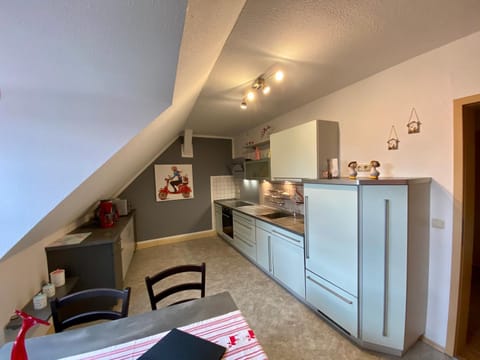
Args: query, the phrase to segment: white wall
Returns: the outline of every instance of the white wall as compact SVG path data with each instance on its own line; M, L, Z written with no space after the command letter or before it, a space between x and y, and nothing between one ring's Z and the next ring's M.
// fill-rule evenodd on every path
M133 137L168 107L172 100L178 56L183 30L187 1L151 2L120 2L113 0L97 2L63 2L48 0L40 2L0 2L0 31L3 35L0 62L1 95L0 100L0 224L0 259L44 217Z
M480 68L477 63L480 58L480 32L471 35L400 64L292 111L269 122L274 132L311 120L318 119L339 121L340 127L340 156L342 177L347 175L346 164L352 160L363 161L378 160L381 164L380 171L382 176L432 177L431 198L431 217L445 220L445 229L431 229L430 249L429 293L426 332L426 337L444 348L446 342L452 246L453 180L453 99L480 93ZM237 157L243 153L242 145L250 140L259 141L260 131L264 124L245 134L239 135L235 140ZM420 133L408 135L406 125L413 106L422 124ZM398 151L388 151L386 143L393 124L400 140Z
M48 279L44 246L59 238L83 221L82 217L98 199L109 198L117 194L126 186L182 132L186 119L243 7L245 0L226 1L220 0L209 0L208 5L202 0L189 0L175 81L175 92L172 105L145 128L125 146L100 167L103 162L98 159L95 145L101 140L86 136L96 130L95 124L86 127L87 120L74 123L83 130L70 134L75 138L79 138L88 150L77 154L80 158L75 161L67 155L70 148L66 147L58 154L74 169L80 164L92 166L97 170L77 187L70 188L67 196L58 204L49 186L40 189L42 197L48 199L49 206L55 206L51 212L40 213L42 219L2 259L3 251L8 249L5 230L7 226L16 225L15 217L31 210L30 206L40 201L38 196L25 200L21 196L8 207L2 194L0 198L1 209L0 214L0 298L0 344L4 342L2 329L16 308L22 308L40 288L40 283ZM31 128L40 122L34 117L24 120L28 126L21 128L13 121L9 126L18 133L18 137L9 139L13 143L17 141L16 145L8 150L4 143L0 143L0 165L6 160L29 171L16 149L26 142L22 134L34 137L37 133ZM30 156L43 156L58 176L54 181L63 182L64 164L56 161L57 157L49 157L48 148L29 146L20 153L36 152ZM155 9L171 20L166 22L158 18L158 26L165 30L170 21L180 26L182 22L162 7L171 4L178 8L182 2L170 1L162 3L158 2L142 3L161 6ZM17 185L19 192L23 186L11 174L7 174L4 167L0 166L0 194ZM47 132L50 138L41 140L56 139L62 143L62 128L53 126L47 129L40 127L42 134ZM0 96L0 139L4 137L2 120L9 95L8 91ZM107 130L112 139L121 132L126 135L125 129L112 132L119 125L117 117L104 119L112 122ZM56 175L49 172L50 167L44 167L34 175L42 177L37 181L45 181ZM28 97L19 96L15 99L23 107L29 107ZM174 77L176 71L170 72L166 65L161 70L167 72L169 77ZM57 98L52 107L63 106L62 98ZM163 47L168 58L178 54ZM160 47L162 40L160 32L154 35ZM13 220L3 216L2 210L9 213ZM19 240L15 236L9 236L12 244ZM163 65L158 56L152 60ZM5 14L0 11L0 19ZM92 161L90 153L95 155ZM47 204L41 204L45 209Z

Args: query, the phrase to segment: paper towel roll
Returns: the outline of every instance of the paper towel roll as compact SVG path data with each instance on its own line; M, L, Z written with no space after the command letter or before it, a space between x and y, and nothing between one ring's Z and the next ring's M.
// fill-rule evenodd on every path
M64 285L65 283L65 270L63 269L57 269L53 271L50 274L51 283L56 287L59 287Z

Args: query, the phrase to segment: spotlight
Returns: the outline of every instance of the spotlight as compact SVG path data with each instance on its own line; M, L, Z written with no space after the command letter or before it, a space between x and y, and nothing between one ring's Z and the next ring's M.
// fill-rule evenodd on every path
M278 81L282 81L284 77L284 75L283 71L279 70L275 73L275 79Z
M263 95L268 95L271 91L271 87L267 84L267 80L274 77L276 81L280 81L284 79L284 74L282 70L279 70L274 73L270 72L262 74L255 79L251 85L249 90L243 97L240 105L241 109L247 109L247 102L254 101L257 91L262 91Z

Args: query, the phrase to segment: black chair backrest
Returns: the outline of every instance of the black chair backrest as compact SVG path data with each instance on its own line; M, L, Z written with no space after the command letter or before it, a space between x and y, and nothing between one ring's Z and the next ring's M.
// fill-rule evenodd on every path
M157 310L157 303L163 299L173 294L188 290L200 290L200 297L205 297L205 284L206 264L202 263L201 265L191 265L193 264L176 266L162 271L152 276L153 277L147 276L145 279L147 289L151 305L152 310ZM177 274L186 273L188 272L197 272L201 274L201 280L198 282L181 283L164 289L156 294L154 292L153 286L157 283L166 278ZM195 299L193 298L188 298L169 304L169 306Z
M53 299L50 303L54 327L56 333L61 332L65 329L72 326L98 320L114 320L127 317L129 305L131 288L127 287L126 289L122 290L107 288L97 288L89 289L66 295L65 297ZM122 302L120 311L112 310L112 307L120 301Z

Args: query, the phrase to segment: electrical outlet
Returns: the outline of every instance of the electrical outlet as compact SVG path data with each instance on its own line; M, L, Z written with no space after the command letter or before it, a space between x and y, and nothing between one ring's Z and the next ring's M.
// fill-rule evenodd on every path
M433 228L444 229L445 227L445 221L437 218L432 218L432 226Z

